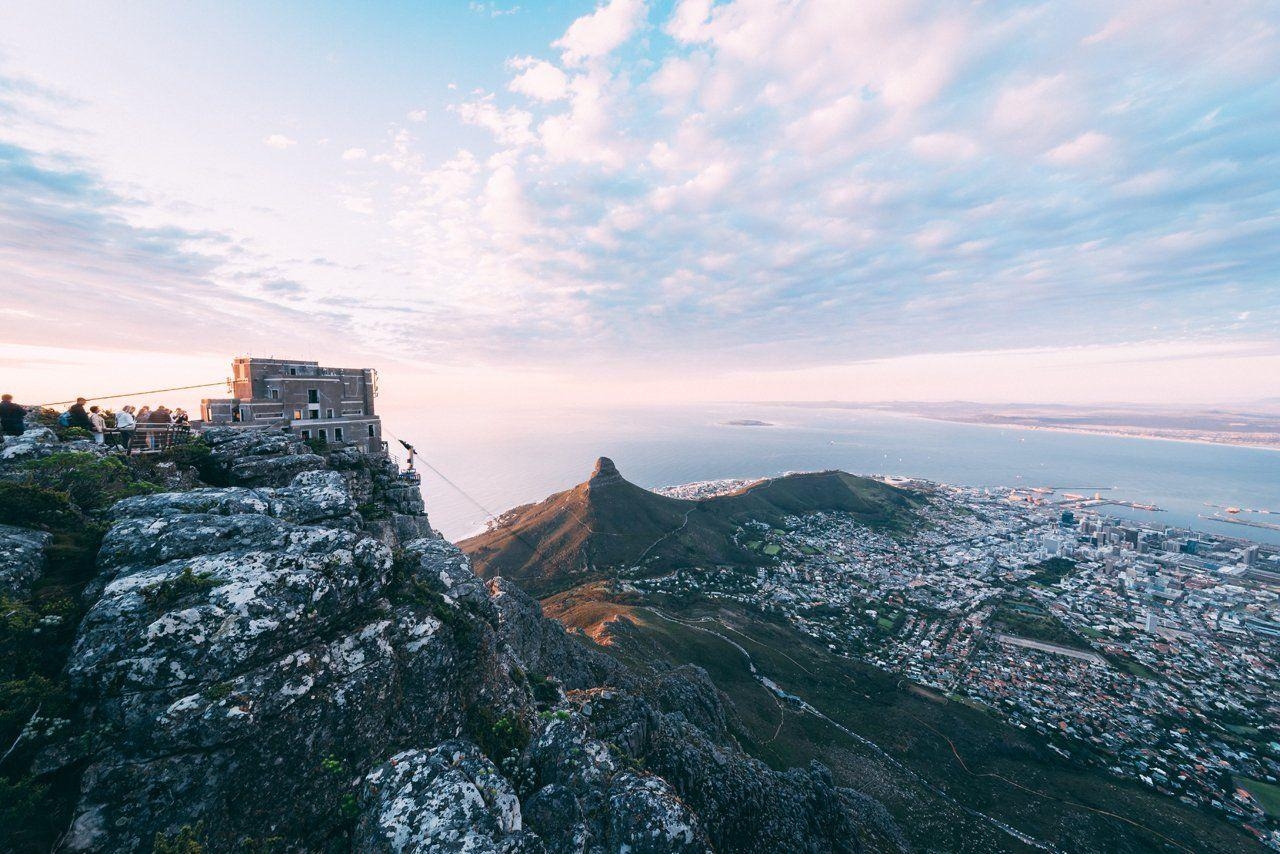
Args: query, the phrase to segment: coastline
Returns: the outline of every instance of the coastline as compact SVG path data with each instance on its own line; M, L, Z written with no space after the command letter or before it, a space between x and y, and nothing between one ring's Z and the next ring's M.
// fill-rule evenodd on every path
M910 418L943 423L993 428L1032 431L1048 431L1080 435L1115 437L1148 441L1162 441L1211 446L1250 449L1274 452L1280 451L1280 444L1264 444L1235 442L1144 433L1132 433L1119 430L1097 429L1086 429L1057 425L1036 425L995 422L945 417L897 409L884 409L873 407L843 407L828 407L832 410L866 412Z

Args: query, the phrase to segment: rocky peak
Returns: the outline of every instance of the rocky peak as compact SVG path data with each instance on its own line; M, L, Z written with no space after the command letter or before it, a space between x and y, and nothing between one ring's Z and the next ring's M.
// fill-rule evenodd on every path
M623 482L623 478L613 461L607 457L600 457L596 462L593 472L587 483L588 489L596 489Z

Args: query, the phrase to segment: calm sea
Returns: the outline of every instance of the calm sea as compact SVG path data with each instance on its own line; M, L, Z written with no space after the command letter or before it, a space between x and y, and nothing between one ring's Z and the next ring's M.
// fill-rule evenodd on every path
M1280 451L967 425L868 412L737 404L683 407L540 410L535 412L386 410L383 415L389 432L416 445L423 457L463 493L423 466L423 488L433 525L453 539L478 531L490 514L541 498L585 480L598 456L610 456L629 480L650 488L708 479L780 475L784 472L836 468L859 474L895 474L975 486L1045 486L1081 492L1110 487L1103 496L1154 504L1164 509L1159 514L1115 507L1110 513L1160 524L1183 526L1280 544L1280 532L1199 519L1199 514L1216 512L1205 503L1280 511ZM724 422L748 419L767 421L773 426L731 426ZM1253 518L1280 525L1280 514Z

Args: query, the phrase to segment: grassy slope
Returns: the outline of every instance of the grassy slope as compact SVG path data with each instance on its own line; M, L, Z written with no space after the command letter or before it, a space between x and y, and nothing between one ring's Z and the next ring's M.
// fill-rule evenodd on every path
M1030 834L1067 850L1176 851L1153 833L1087 808L1124 816L1197 852L1257 850L1252 839L1214 816L1186 808L1175 801L1063 761L1039 745L1039 737L1006 726L987 713L903 683L876 669L834 656L789 628L744 611L694 607L678 612L665 603L666 612L681 619L710 616L743 634L705 624L748 649L760 671L790 692L800 695L833 719L878 744L894 758L968 806L997 817ZM673 663L693 662L704 667L739 708L742 746L774 767L785 768L817 759L832 768L837 779L884 802L918 848L952 851L1027 850L1026 846L936 796L873 751L822 720L785 708L749 674L744 656L729 643L696 628L670 622L640 608L632 608L632 625L620 631L611 651L635 664L661 657ZM1043 795L1024 791L991 775L996 774ZM966 771L946 741L951 740L970 770ZM577 614L590 613L579 600Z
M916 502L908 493L875 481L836 471L795 475L765 481L734 493L698 502L660 496L623 480L598 488L585 483L504 515L502 526L458 543L471 556L477 572L486 578L499 574L517 581L535 596L548 596L586 582L613 575L616 570L642 564L643 574L658 574L683 567L732 563L752 566L764 559L736 545L732 534L749 519L774 524L789 514L836 509L856 514L868 525L896 529L904 524Z

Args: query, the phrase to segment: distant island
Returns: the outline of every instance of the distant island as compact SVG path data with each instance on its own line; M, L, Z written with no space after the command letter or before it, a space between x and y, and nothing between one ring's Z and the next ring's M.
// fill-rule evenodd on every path
M754 419L736 419L722 422L722 425L727 426L767 427L775 426L773 423Z
M1261 401L1248 408L1197 406L1172 406L1125 404L1087 405L1055 404L994 404L963 401L935 402L898 401L878 402L779 402L783 405L807 408L829 408L875 410L943 421L994 426L1215 444L1225 444L1280 450L1280 410L1271 402Z

